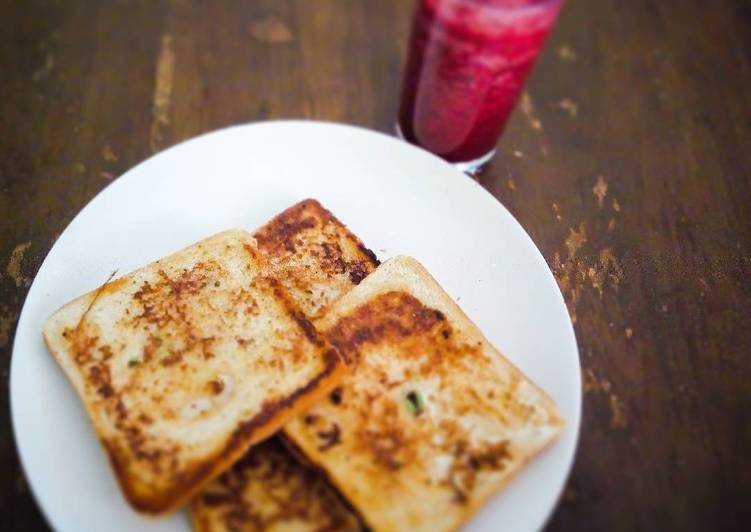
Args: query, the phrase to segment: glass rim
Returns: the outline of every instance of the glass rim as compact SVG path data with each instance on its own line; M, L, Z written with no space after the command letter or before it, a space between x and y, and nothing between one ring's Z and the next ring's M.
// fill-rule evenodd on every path
M489 2L486 0L452 0L459 2L465 2L472 3L485 8L493 10L514 11L534 10L537 9L547 7L554 4L561 4L566 0L531 0L527 3L519 5L498 5L493 2ZM446 0L433 0L434 3L437 4ZM427 0L421 0L424 2Z

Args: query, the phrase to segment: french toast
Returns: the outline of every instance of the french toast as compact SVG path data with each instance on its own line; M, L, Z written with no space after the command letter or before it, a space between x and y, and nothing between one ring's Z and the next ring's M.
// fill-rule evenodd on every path
M80 397L114 469L125 496L135 509L156 515L177 508L241 457L250 446L268 437L295 415L329 392L343 374L344 367L338 353L326 343L292 301L278 281L264 274L263 260L250 233L236 230L223 232L115 280L65 305L49 318L44 328L44 340Z
M354 532L361 529L358 519L332 490L318 472L299 463L284 446L278 438L272 438L255 446L231 468L206 487L191 503L191 518L195 532L220 532L246 530L274 532L312 532L327 531Z
M271 275L281 283L306 316L312 318L322 313L329 304L356 285L378 266L379 262L374 253L370 250L330 212L314 199L306 199L288 208L253 233L258 246L266 261Z
M284 436L314 465L321 469L373 531L429 531L454 530L470 517L490 495L502 488L524 464L555 439L563 425L554 402L497 351L423 267L413 259L400 256L387 261L331 306L314 324L347 360L348 372L333 393L284 427Z

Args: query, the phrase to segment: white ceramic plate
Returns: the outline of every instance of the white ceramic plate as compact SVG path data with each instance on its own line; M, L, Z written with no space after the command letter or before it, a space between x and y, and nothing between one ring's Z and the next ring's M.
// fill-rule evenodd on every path
M11 400L15 437L30 485L50 524L59 531L182 531L190 528L183 512L165 519L144 518L127 507L77 396L43 345L41 331L45 319L63 303L103 283L114 269L125 273L212 234L233 227L253 229L289 205L307 197L318 198L383 259L398 254L412 255L424 264L495 345L554 398L567 424L562 437L527 467L466 526L469 531L496 531L501 522L505 531L529 531L541 528L557 502L574 457L580 419L580 368L575 337L561 294L540 252L508 211L479 185L438 158L391 137L354 127L312 122L267 122L224 129L187 141L145 161L108 186L78 214L56 242L41 267L27 297L17 328L11 371Z

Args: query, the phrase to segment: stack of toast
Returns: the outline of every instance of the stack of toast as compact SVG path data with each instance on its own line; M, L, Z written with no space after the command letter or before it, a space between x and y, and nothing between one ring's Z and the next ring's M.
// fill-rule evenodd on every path
M501 355L416 260L399 256L382 263L357 237L315 200L305 200L287 209L254 233L234 229L211 237L113 281L65 305L48 319L43 332L47 346L80 396L128 501L137 511L163 515L187 504L197 531L274 530L454 530L492 494L501 489L524 464L555 439L563 423L550 398Z

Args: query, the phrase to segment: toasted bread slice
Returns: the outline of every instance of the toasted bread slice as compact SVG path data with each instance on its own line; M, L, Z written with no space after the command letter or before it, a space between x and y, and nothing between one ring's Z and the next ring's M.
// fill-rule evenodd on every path
M323 312L328 305L357 284L378 266L379 262L374 254L330 212L314 199L307 199L296 204L282 212L254 233L258 247L268 262L272 276L278 279L306 316L313 317Z
M301 464L287 451L278 438L271 438L253 448L228 471L223 474L205 488L203 492L192 501L191 514L194 529L198 532L224 532L237 530L278 532L357 531L361 529L358 519L332 490L317 472Z
M322 340L275 280L263 276L253 238L246 231L223 232L127 275L73 301L50 317L44 328L44 340L80 396L112 464L125 495L136 509L149 513L163 513L176 508L237 460L251 445L271 435L289 419L327 393L342 376L344 367L337 353Z
M419 263L405 256L389 260L338 301L315 324L347 360L349 372L331 395L285 427L285 434L314 465L318 465L374 531L435 531L456 529L493 493L502 488L527 461L554 440L563 425L553 401L489 344L483 335Z

